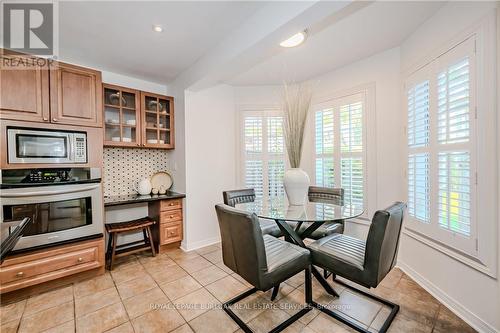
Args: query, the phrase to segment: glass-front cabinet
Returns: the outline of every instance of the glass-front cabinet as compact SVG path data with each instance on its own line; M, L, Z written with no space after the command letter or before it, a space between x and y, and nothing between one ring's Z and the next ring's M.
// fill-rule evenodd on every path
M141 97L142 122L143 126L142 137L142 146L153 148L161 148L170 149L174 148L174 125L173 102L173 97L164 96L150 93L142 92Z
M140 92L136 90L105 84L103 86L104 91L103 95L104 101L104 146L137 147L141 145L141 131L140 96Z

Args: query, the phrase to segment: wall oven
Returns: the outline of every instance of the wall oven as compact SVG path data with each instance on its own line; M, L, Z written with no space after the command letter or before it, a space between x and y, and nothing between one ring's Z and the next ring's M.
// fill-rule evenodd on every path
M56 131L15 127L7 127L7 137L8 163L38 164L63 163L73 164L76 163L87 163L87 134L84 132Z
M31 249L102 236L103 230L103 214L102 191L100 178L92 178L84 179L71 177L72 170L63 170L61 176L67 179L56 178L52 175L62 171L42 170L32 170L24 177L20 177L18 183L11 183L2 181L2 189L0 194L1 204L0 214L2 223L6 223L29 217L34 221L27 228L13 250L15 252L20 250ZM4 170L2 176L7 172L15 173L15 171Z

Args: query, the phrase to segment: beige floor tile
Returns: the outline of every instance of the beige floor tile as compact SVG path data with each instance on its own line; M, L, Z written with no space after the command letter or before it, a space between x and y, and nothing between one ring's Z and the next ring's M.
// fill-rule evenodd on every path
M176 250L171 252L167 252L166 254L172 259L175 261L179 261L191 259L200 257L200 255L194 251L189 252L185 252L179 249Z
M210 333L214 332L223 333L231 333L237 330L239 327L222 309L214 309L205 313L190 321L189 324L196 333Z
M18 321L21 317L24 311L26 304L27 300L22 300L17 302L9 304L3 305L0 308L0 322L4 323L9 322L14 320Z
M404 332L419 333L427 333L432 332L432 326L426 326L422 324L412 320L407 319L403 316L397 316L394 320L388 330L388 333L400 333Z
M239 275L235 273L234 273L232 274L231 275L231 276L243 284L248 288L250 288L254 287Z
M145 276L141 277L121 283L116 285L122 300L129 298L142 293L148 290L154 289L157 285L151 276L147 275L143 275Z
M85 332L86 333L102 332L109 330L118 326L128 321L129 320L123 304L120 302L105 307L81 317L76 319L76 332L81 333Z
M163 290L170 300L174 300L181 297L186 295L202 287L202 285L197 282L192 276L187 276L182 278L175 281L159 285L162 290Z
M281 299L296 289L296 288L293 287L285 283L281 283L279 287L278 295L276 297L275 301L277 301ZM273 288L265 292L260 293L266 300L270 301L272 296Z
M74 318L74 309L73 300L35 313L29 316L23 315L20 325L19 330L20 333L25 332L38 332L46 330L52 328L69 321Z
M206 312L216 307L220 304L218 300L211 294L203 288L192 293L182 297L178 299L173 302L181 315L182 315L187 322Z
M73 300L73 286L71 285L66 287L65 287L54 290L41 294L32 297L27 300L26 307L24 313L24 317L41 311L61 304L66 303Z
M183 325L185 322L181 315L173 308L169 307L170 308L160 309L148 312L145 314L132 320L132 324L134 328L135 332L161 333L168 332Z
M193 330L191 328L188 324L184 324L171 332L172 333L193 333Z
M204 258L208 260L214 264L218 263L223 261L222 252L221 248L217 250L203 255Z
M123 301L125 307L130 318L132 319L152 310L154 306L160 307L165 306L169 303L168 299L159 287L155 287L155 288L133 297L127 299Z
M124 269L128 267L133 266L138 264L138 260L136 256L134 255L129 255L123 257L115 258L114 262L113 263L113 270L117 270Z
M218 246L220 245L210 245L196 250L197 253L201 255L203 255L222 249Z
M274 305L268 301L261 295L256 293L231 306L232 311L244 322L247 323L268 309Z
M440 333L471 333L476 331L468 325L447 308L441 304L439 311L435 324L433 332Z
M121 283L131 280L139 278L143 278L147 275L148 275L146 271L141 264L137 262L137 263L134 264L126 267L122 269L114 269L111 271L111 275L116 284Z
M419 322L427 326L434 326L435 321L439 310L440 305L438 301L429 301L431 300L424 301L417 299L412 298L405 295L402 295L399 300L400 309L398 314L404 316L409 319Z
M290 317L305 307L305 295L300 289L296 289L290 293L283 298L277 301L279 308L288 313ZM310 322L319 314L318 310L313 308L307 313L299 319L300 322L306 325Z
M0 332L5 333L16 333L19 326L19 320L14 320L7 322L1 321Z
M382 281L379 285L390 288L395 288L399 282L403 274L401 270L397 268L395 268L390 271Z
M161 284L174 281L189 275L186 271L185 271L179 266L175 265L175 266L162 267L162 268L154 271L150 271L149 273L154 280L159 284Z
M321 313L307 325L307 327L317 333L340 333L355 332L355 331L344 325L340 322L322 313Z
M302 271L294 276L286 280L286 283L294 287L298 287L302 284L304 283L304 274Z
M281 323L289 318L289 315L285 312L277 308L267 309L259 315L253 319L247 324L253 332L258 333L268 332L275 327Z
M333 311L339 311L358 321L367 326L371 324L381 307L381 305L361 295L352 292L348 290L346 290L340 294L340 297L335 299L331 304L334 308L330 309Z
M231 276L227 276L213 283L206 286L206 289L216 297L219 301L224 302L229 300L235 296L249 289L249 288L244 285L233 277Z
M233 274L234 272L222 262L218 263L215 265L224 271L229 274Z
M113 287L84 297L75 299L75 316L79 317L95 311L99 309L107 306L121 301L120 297L115 287Z
M68 333L75 332L75 321L73 320L67 322L57 326L49 329L45 331L42 332L44 333Z
M79 282L74 285L74 292L75 298L80 298L109 288L114 287L114 283L108 271L104 274L94 278Z
M187 272L192 273L212 266L212 263L200 256L200 257L185 260L179 261L176 262Z
M222 278L228 275L228 274L218 267L216 266L212 266L192 273L191 276L193 276L201 285L205 286Z
M134 330L132 325L130 321L128 321L110 330L106 331L106 333L134 333Z
M381 328L385 321L388 317L391 311L389 307L383 306L379 311L375 318L372 322L370 326L370 330L378 331Z

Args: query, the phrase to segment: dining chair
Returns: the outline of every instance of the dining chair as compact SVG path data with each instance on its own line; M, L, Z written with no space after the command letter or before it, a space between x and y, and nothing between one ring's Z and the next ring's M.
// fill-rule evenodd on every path
M223 198L224 204L234 207L236 204L254 202L255 200L255 193L254 189L243 189L239 190L223 191ZM275 221L266 219L259 219L259 223L263 234L267 234L276 237L281 237L282 233Z
M231 310L230 306L258 291L266 291L302 271L305 271L306 287L305 298L306 306L312 302L310 258L309 250L269 235L263 235L261 231L258 217L254 214L238 210L230 206L220 204L215 206L221 235L222 254L224 264L254 287L223 304L224 311L240 326L243 331L249 333L253 331ZM271 332L279 332L297 320L311 309L308 305L288 319L276 326Z
M313 264L323 268L334 274L334 281L336 275L358 284L367 288L375 288L391 270L395 266L399 244L400 235L406 203L397 202L384 210L380 210L374 213L366 241L342 234L333 234L309 244ZM348 285L339 280L335 281L370 298L378 301L391 308L391 312L379 331L383 333L388 329L399 309L398 305ZM326 308L320 310L361 332L369 332L363 328L332 311Z

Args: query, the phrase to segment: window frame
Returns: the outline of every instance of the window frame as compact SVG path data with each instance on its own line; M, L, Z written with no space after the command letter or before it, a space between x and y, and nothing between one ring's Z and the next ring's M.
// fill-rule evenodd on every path
M476 191L477 255L473 256L458 250L438 240L429 237L413 228L406 222L403 227L403 234L412 238L476 270L491 277L496 278L498 274L498 217L500 216L498 182L498 176L500 137L496 134L500 124L500 117L497 117L496 80L496 39L497 35L496 26L496 18L495 14L489 14L482 20L465 30L454 38L446 42L415 64L403 71L403 78L401 92L401 101L406 101L405 78L409 78L422 68L473 36L476 41L475 45L476 109L472 111L474 117L477 117L476 124L475 146L476 150L476 163L475 168L477 175L472 175L472 180L477 182ZM403 193L407 194L407 182L405 178ZM408 155L407 150L403 148L405 160ZM404 117L406 126L407 120L406 111ZM407 147L407 140L405 135L405 147ZM406 105L401 106L406 110Z

